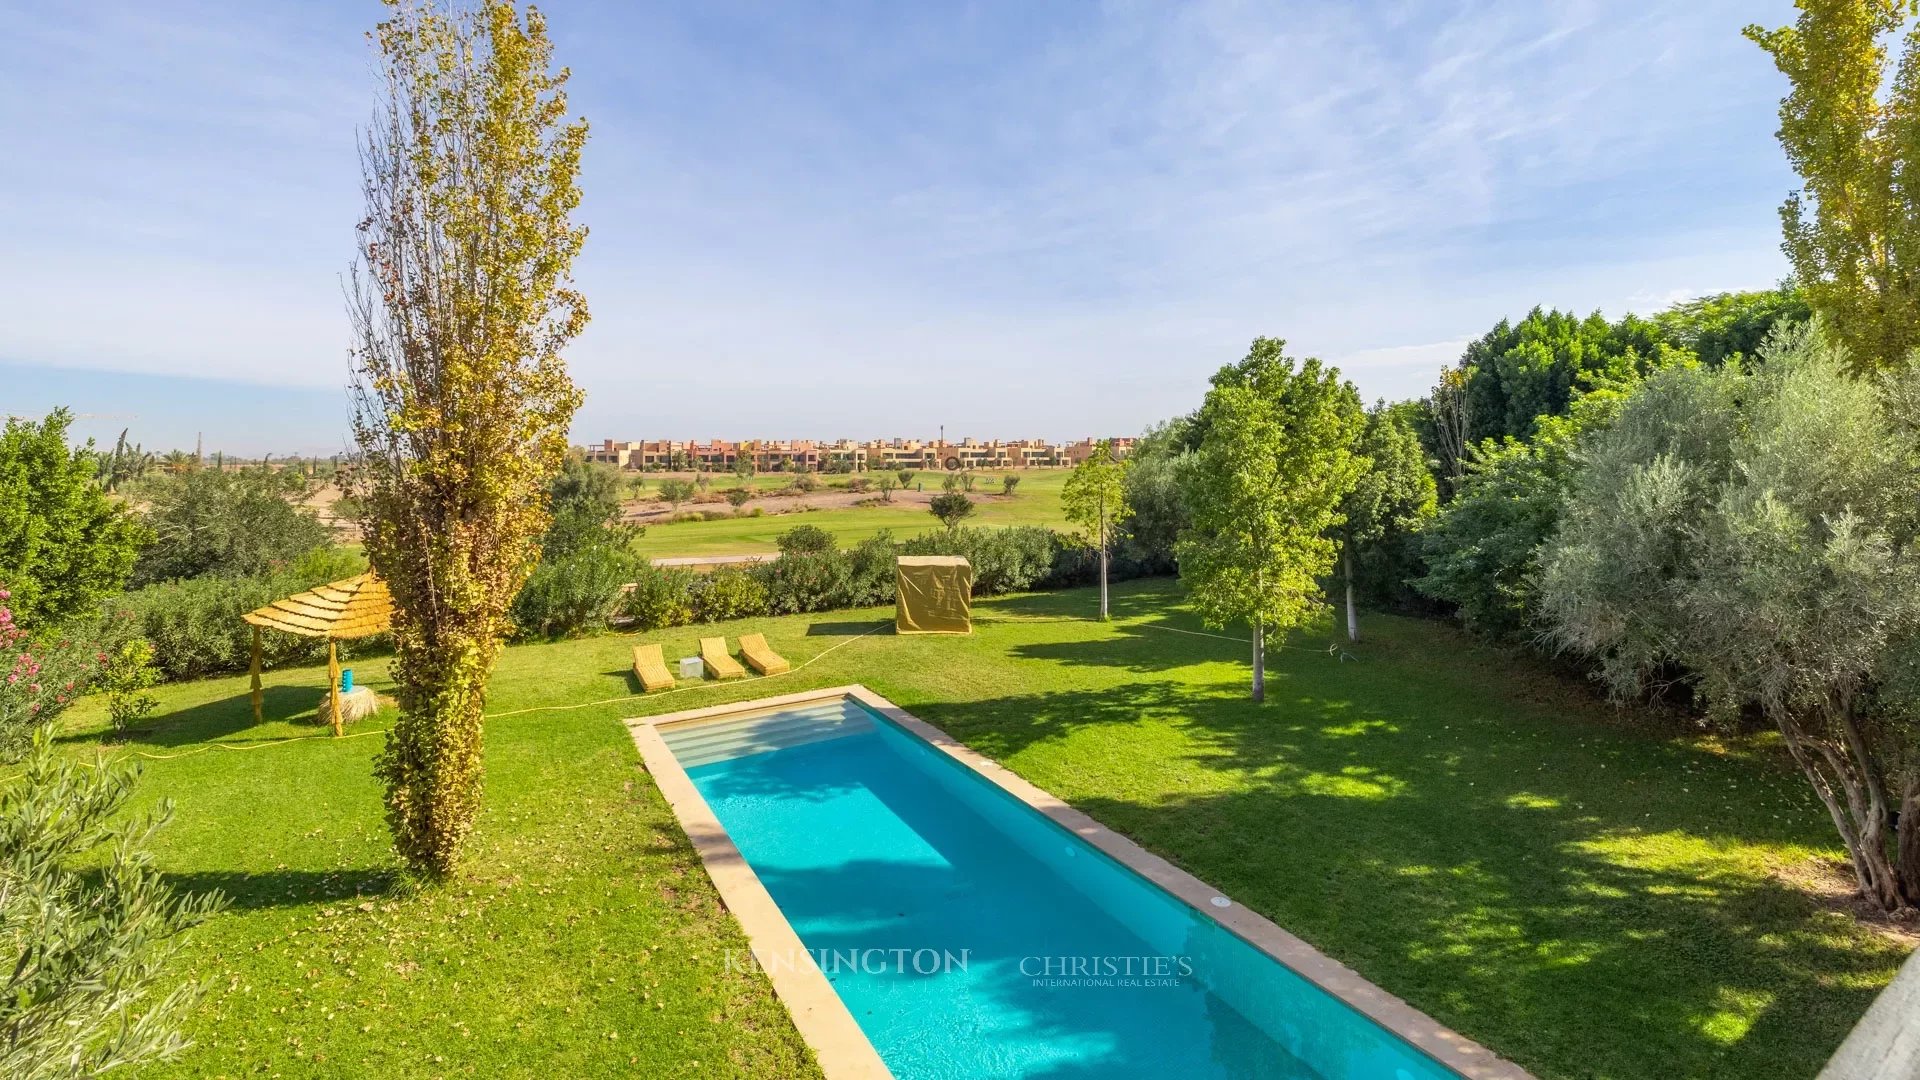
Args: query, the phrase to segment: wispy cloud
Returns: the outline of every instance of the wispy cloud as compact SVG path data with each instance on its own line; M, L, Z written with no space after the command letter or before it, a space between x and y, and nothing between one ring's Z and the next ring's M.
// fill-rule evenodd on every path
M1536 303L1617 311L1688 288L1719 289L1777 278L1773 206L1790 182L1770 138L1777 79L1737 27L1791 13L1722 0L1624 10L1597 2L1337 5L1213 0L1169 6L1116 0L1105 5L857 5L829 10L741 4L570 4L549 12L578 106L593 122L582 213L594 231L578 273L597 317L572 359L590 398L581 433L729 434L735 422L795 435L956 426L985 435L1131 430L1196 400L1207 374L1263 332L1340 363L1369 396L1418 393L1451 346ZM14 33L0 43L0 116L26 153L0 168L0 223L16 256L0 269L0 360L339 386L346 376L338 274L350 256L355 192L354 130L373 104L363 31L379 8L95 4L50 15L0 6ZM734 383L722 401L690 393L697 377Z

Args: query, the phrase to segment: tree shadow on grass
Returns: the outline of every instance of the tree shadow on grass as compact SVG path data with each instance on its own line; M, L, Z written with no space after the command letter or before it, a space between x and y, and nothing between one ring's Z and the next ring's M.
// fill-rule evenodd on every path
M107 732L106 738L122 742L171 747L214 741L245 743L251 741L232 737L256 726L252 710L250 692L244 690L239 694L163 713L152 723L120 733ZM326 693L325 686L272 685L263 688L262 723L283 722L312 727L316 733L325 730L315 717ZM103 737L98 731L61 736L63 742L98 743ZM263 738L267 741L286 737L277 733Z
M878 618L858 621L818 621L810 623L806 630L806 637L856 637L869 634L882 635L893 635L892 627L882 626L882 620Z
M401 886L402 877L397 868L365 868L334 871L286 870L251 872L216 870L162 873L163 881L178 893L206 893L217 891L225 897L229 910L255 910L308 904L379 898L393 895Z
M1812 1075L1900 960L1900 946L1824 915L1818 900L1771 875L1754 847L1831 847L1821 815L1796 776L1763 759L1726 758L1685 743L1516 706L1472 673L1413 685L1404 666L1343 664L1327 658L1282 660L1267 704L1253 705L1238 688L1153 678L1095 690L1020 695L975 702L915 704L914 712L1278 922L1432 1015L1546 1076L1651 1075L1746 1077ZM1125 639L1085 642L1089 662L1140 668ZM1061 645L1048 658L1066 661L1077 646Z

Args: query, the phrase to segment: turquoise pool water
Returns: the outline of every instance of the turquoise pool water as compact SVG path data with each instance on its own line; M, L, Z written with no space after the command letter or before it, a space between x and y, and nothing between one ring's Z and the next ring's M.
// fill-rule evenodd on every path
M724 726L668 729L664 738L885 1062L901 1080L952 1080L995 1077L1314 1078L1318 1080L1442 1080L1452 1073L1192 909L906 731L848 701L761 716Z

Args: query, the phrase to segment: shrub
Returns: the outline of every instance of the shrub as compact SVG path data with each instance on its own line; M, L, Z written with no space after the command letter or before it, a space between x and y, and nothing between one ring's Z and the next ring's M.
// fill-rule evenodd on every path
M648 631L686 624L694 620L693 587L699 575L682 567L658 567L643 564L635 571L632 590L628 591L622 603L622 613L632 620L636 630Z
M915 473L910 470L899 470L894 474L900 487L904 489L909 486Z
M845 486L850 493L864 493L870 490L873 485L872 480L866 477L853 477L848 480Z
M599 544L541 562L513 602L512 616L522 635L557 637L603 627L622 604L622 586L634 578L643 564L640 557L624 549Z
M281 573L252 577L207 577L169 582L129 592L122 599L137 633L152 643L156 665L165 679L180 680L248 669L252 628L240 619L246 612L296 592L361 572L362 564L354 554L334 547L314 550ZM326 654L323 640L275 632L262 633L262 660L265 665L312 662Z
M1021 477L1014 475L1007 475L1002 477L1002 495L1007 496L1012 496L1021 481Z
M830 609L846 595L851 568L847 557L835 550L786 550L779 558L756 568L756 574L765 586L770 610L773 614L803 613Z
M722 567L704 575L694 575L689 592L694 621L709 622L760 616L770 613L768 590L755 574L737 567Z
M951 531L963 520L974 512L974 503L964 495L956 491L949 491L944 494L936 496L929 502L929 511Z
M1053 571L1056 547L1060 542L1053 531L1038 525L1005 528L958 528L916 536L900 545L900 554L927 555L957 555L967 558L975 574L974 595L985 596L1032 589Z
M8 590L0 589L0 761L16 761L29 745L35 730L54 719L78 696L86 691L106 657L93 643L74 636L48 636L36 641L15 623Z
M734 488L725 492L728 503L737 510L745 505L752 497L752 492L745 488Z
M893 602L895 594L895 563L896 549L890 533L884 531L862 542L845 554L848 570L843 594L835 607L865 607Z
M803 524L785 531L776 538L776 545L782 554L795 554L829 552L836 550L837 546L831 534L818 526Z
M160 981L184 943L183 934L223 906L219 895L175 893L152 863L146 843L171 813L169 802L147 815L123 815L136 775L130 770L75 760L55 749L51 722L38 728L24 772L0 790L0 921L15 954L6 958L9 992L0 996L0 1074L22 1078L89 1077L172 1057L186 1045L178 1029L200 994L192 983L166 989Z
M795 476L792 482L794 488L803 493L810 493L818 487L818 481L813 474L804 472Z
M125 731L150 714L159 704L159 698L149 691L159 681L160 673L154 662L153 645L142 637L121 643L109 656L97 685L106 692L109 720L116 731Z

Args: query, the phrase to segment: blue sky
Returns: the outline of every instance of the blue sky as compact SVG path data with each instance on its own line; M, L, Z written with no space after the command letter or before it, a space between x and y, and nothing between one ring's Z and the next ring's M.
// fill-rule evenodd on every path
M573 69L572 105L591 122L580 215L592 234L576 272L595 318L569 358L587 397L575 439L957 434L1002 437L1128 433L1197 403L1207 375L1265 333L1339 364L1370 398L1416 396L1468 338L1536 304L1644 313L1691 294L1770 285L1784 273L1775 208L1794 181L1771 134L1783 81L1739 27L1790 20L1786 0L1607 3L567 3L547 4L559 58ZM126 425L145 443L305 454L340 449L345 439L347 330L340 290L358 214L355 130L373 110L371 58L362 33L382 15L378 3L0 3L0 125L10 143L0 171L0 413L34 413L59 403L93 415L79 428L109 437Z

